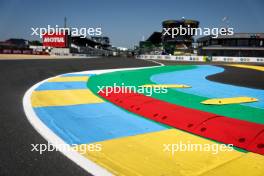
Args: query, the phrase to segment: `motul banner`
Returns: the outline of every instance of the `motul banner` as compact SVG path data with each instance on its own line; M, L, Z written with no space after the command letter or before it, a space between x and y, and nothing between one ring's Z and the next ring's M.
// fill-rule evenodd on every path
M57 34L49 35L51 34L47 34L43 36L43 46L52 47L56 47L63 48L67 47L67 39L66 35L62 34Z

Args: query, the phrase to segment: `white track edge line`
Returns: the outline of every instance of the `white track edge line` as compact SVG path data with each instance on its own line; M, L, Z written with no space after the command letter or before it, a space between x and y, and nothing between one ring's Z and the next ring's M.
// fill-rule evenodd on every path
M54 76L37 83L28 89L24 95L23 100L23 105L24 111L28 120L30 123L39 134L46 140L56 146L56 145L67 144L40 120L34 111L31 102L31 95L32 93L37 87L50 79L61 76L62 74L60 75ZM87 158L86 158L76 151L64 150L60 150L60 148L57 148L58 150L59 151L74 162L89 173L90 173L96 176L112 176L112 173ZM151 67L127 68L117 69L95 70L89 71L75 72L69 73L72 74L78 74L82 73L85 74L89 73L98 74L107 73L116 71L135 70L147 68L161 67L159 66L149 66Z

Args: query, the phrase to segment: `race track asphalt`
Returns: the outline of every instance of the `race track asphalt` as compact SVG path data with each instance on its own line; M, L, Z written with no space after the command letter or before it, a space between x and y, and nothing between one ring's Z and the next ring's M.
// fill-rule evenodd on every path
M223 65L218 65L221 67L225 69L225 71L223 72L208 76L205 78L211 81L219 82L227 84L229 84L246 87L251 88L260 89L264 89L264 83L263 85L264 77L264 72L252 69L241 68Z
M238 64L236 63L227 63L223 62L213 63L211 61L210 65L214 65L225 69L224 72L219 73L212 75L207 76L206 79L217 82L228 84L245 87L259 89L264 89L264 83L263 85L264 76L264 72L262 71L252 69L229 66L229 64ZM206 65L209 63L205 62L191 62L183 61L185 62L179 61L175 61L159 60L158 62L162 63L165 65ZM263 63L249 63L249 65L253 65L260 66L264 67ZM239 63L242 65L248 65L248 63Z
M40 135L31 125L28 121L25 115L22 104L22 99L26 91L33 85L47 78L61 74L71 72L90 70L114 68L135 67L158 65L148 61L138 60L131 58L97 58L95 59L68 59L46 60L4 60L0 61L0 145L0 176L14 176L18 175L29 176L42 176L47 175L54 176L58 175L73 176L87 176L89 174L59 152L46 152L41 155L37 152L31 152L32 147L31 144L47 144L47 141L43 139Z
M1 60L0 63L0 144L0 176L14 176L18 175L33 176L51 175L49 176L64 175L69 176L73 175L83 176L89 174L59 152L46 152L41 155L37 152L31 152L31 144L47 144L47 141L43 139L40 135L31 125L28 121L25 115L22 104L22 99L26 91L32 86L38 82L50 77L65 73L81 71L114 68L152 66L157 64L148 61L138 60L131 58L98 58L94 59L67 59L45 60ZM222 73L208 76L208 80L230 84L254 88L263 89L264 72L221 65L226 70ZM164 65L175 65L175 63L169 62ZM197 63L187 63L190 64L199 64Z

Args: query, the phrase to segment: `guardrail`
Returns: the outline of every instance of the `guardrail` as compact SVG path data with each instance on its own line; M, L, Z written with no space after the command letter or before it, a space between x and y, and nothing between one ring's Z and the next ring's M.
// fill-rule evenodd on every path
M215 56L210 57L206 56L179 56L161 55L140 55L136 58L143 59L165 60L178 61L187 61L194 62L192 61L201 62L255 62L264 63L264 57L233 57Z
M206 61L206 57L204 56L178 56L162 55L139 55L138 58L141 59L150 59L165 60L183 61L191 61L204 62Z
M259 62L264 63L264 58L258 57L227 57L219 56L215 56L213 57L212 58L212 62Z

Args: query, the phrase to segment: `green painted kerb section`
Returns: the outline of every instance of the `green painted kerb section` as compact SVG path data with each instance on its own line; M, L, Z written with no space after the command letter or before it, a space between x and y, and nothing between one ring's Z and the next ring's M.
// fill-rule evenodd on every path
M199 102L203 101L209 98L207 97L203 97L191 94L185 93L175 90L169 89L167 94L162 94L153 93L152 97L175 104L204 111L213 113L233 118L264 124L264 109L255 108L237 104L217 106L218 105L204 105ZM180 65L176 66L164 66L152 68L148 68L136 70L123 71L119 71L92 76L89 80L87 85L96 95L99 90L97 86L113 86L115 82L116 86L121 86L123 82L125 86L138 86L146 84L154 84L150 79L151 76L162 73L177 71L192 69L196 69L196 66L190 65Z

